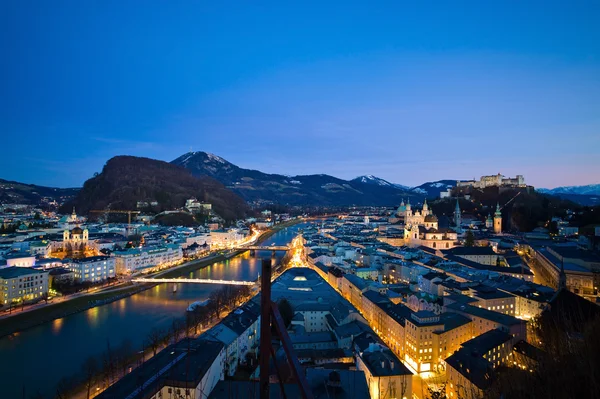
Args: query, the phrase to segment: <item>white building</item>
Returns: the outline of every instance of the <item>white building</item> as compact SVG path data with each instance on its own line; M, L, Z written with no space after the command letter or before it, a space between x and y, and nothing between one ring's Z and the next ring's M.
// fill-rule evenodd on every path
M115 251L113 254L117 273L121 274L130 273L137 271L154 267L164 267L176 264L183 259L183 253L181 247L175 244L167 244L167 245L155 247L134 248L121 251Z
M108 256L93 256L84 258L71 260L65 267L73 271L75 280L79 282L100 282L110 278L115 277L115 259Z
M6 257L7 267L34 267L36 262L35 256L25 253L21 253L17 254L12 254Z
M215 230L210 232L211 240L210 244L211 248L225 248L232 247L236 245L246 237L240 230L236 229L230 229L228 230Z
M218 324L206 332L207 335L224 344L225 348L225 373L230 376L234 375L240 362L244 361L246 354L258 348L260 335L260 307L252 302L248 302L231 313Z
M30 243L29 248L30 254L34 256L38 255L43 257L47 257L51 252L52 247L50 242L46 240L41 240L43 241L35 241Z
M48 292L48 272L24 267L16 267L16 266L0 269L0 303L4 305L14 303L27 302L42 299Z
M191 245L195 243L195 244L202 245L206 244L210 246L211 242L211 235L208 233L198 233L186 237L185 245L186 247Z
M210 212L213 206L209 203L199 201L195 198L191 198L191 199L186 200L185 208L190 212Z

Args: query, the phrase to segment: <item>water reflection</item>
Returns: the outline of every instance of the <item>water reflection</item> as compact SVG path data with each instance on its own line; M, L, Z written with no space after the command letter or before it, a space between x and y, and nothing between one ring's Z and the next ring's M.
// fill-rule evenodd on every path
M63 318L59 318L61 319L56 319L52 321L52 331L54 334L58 334L60 331L63 324Z
M98 323L98 321L99 311L100 307L95 307L86 311L88 323L91 325L89 326L96 327Z

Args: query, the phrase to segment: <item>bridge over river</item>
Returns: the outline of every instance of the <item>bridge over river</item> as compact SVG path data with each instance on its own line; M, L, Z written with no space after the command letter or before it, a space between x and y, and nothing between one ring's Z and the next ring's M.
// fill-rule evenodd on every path
M242 250L261 251L286 251L290 250L290 246L278 246L274 245L268 246L262 246L251 245L247 246L243 246L237 247L234 249L238 250Z
M137 278L132 280L132 282L139 283L184 283L207 284L236 285L255 285L255 282L249 281L224 280L212 279L202 279L192 278L188 279L184 278Z

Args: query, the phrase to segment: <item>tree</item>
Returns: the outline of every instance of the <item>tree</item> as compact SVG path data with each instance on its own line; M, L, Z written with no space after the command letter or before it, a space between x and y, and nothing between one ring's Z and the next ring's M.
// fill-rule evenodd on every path
M465 241L464 245L467 247L473 247L475 243L474 240L474 236L472 231L470 230L468 230L465 237Z
M148 348L149 347L153 350L153 354L156 355L158 349L163 338L164 333L159 329L155 327L151 330L150 331L146 340Z
M220 290L216 290L210 293L209 297L210 301L208 305L211 310L214 314L214 318L219 318L221 312L223 308L223 292Z
M277 306L286 327L290 324L294 315L294 311L292 306L287 299L283 298L278 302Z
M91 389L96 382L98 371L98 363L94 357L90 356L85 361L82 366L85 378L85 384L87 392L87 399L90 399Z

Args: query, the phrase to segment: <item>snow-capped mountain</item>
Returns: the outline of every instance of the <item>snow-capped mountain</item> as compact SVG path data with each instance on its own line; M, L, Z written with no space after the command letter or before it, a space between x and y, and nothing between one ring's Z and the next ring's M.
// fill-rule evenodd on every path
M412 197L416 200L422 198L421 194L411 192L402 186L396 185L374 176L364 176L348 181L324 174L291 176L276 174L268 174L260 171L241 168L214 154L199 151L184 154L171 162L188 170L195 176L209 176L219 181L248 201L263 201L275 203L295 205L394 205L400 203L403 198Z
M356 178L350 181L360 182L367 184L372 184L389 187L393 187L405 190L409 190L408 186L392 183L384 179L371 175L364 175Z
M552 189L546 189L542 188L536 190L543 193L552 194L567 194L590 195L600 195L600 184L590 184L592 185L576 186L567 186L559 187Z
M449 188L456 186L456 180L441 180L433 182L428 182L410 189L412 192L426 196L428 198L439 198L441 192L445 191Z

